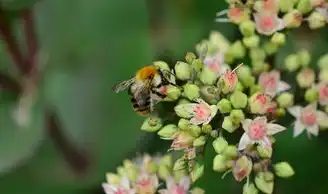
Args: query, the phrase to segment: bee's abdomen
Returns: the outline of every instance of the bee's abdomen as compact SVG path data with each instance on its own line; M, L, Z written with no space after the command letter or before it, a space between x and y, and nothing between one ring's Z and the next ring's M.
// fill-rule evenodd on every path
M142 100L140 100L136 99L133 95L130 95L130 98L133 108L134 111L143 116L145 116L149 115L151 111L150 104L150 97L146 98Z

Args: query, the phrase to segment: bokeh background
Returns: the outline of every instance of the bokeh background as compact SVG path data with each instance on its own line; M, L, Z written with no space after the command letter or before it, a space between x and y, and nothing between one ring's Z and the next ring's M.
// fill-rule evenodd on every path
M18 18L20 9L25 8L33 9L37 35L41 50L47 52L50 56L44 76L39 86L39 99L33 107L31 125L26 128L18 127L10 114L17 103L17 97L9 92L1 90L0 99L0 193L9 194L31 193L38 194L98 194L103 193L101 186L107 171L114 171L124 158L133 158L138 153L148 152L153 153L160 151L165 152L170 142L158 141L158 136L139 131L144 118L138 116L133 112L127 94L114 94L110 88L118 82L132 76L137 69L156 60L164 60L173 65L175 60L183 60L186 51L194 51L194 45L201 40L208 37L211 30L217 30L224 34L231 41L239 37L238 30L233 24L219 24L214 22L216 12L226 8L224 0L137 0L133 1L105 0L1 0L2 8L6 10L11 21L17 38L22 48L27 47L24 43L21 22ZM274 154L274 161L287 160L294 166L296 173L292 179L284 180L276 179L276 194L307 193L323 194L327 192L328 156L327 152L328 136L323 132L319 138L309 139L304 135L292 140L292 131L288 131L277 136L276 150ZM327 28L311 33L305 28L288 33L289 42L277 55L277 66L281 65L285 55L302 47L310 50L313 54L313 66L320 55L327 52L328 41ZM212 171L213 150L210 144L205 156L206 162L205 176L196 183L211 194L222 193L241 193L241 184L236 183L229 174L223 181L220 174ZM19 79L19 74L6 50L5 44L1 42L0 71ZM56 112L56 119L61 135L50 131L45 118L45 107L50 105ZM61 136L65 141L54 140L54 136Z

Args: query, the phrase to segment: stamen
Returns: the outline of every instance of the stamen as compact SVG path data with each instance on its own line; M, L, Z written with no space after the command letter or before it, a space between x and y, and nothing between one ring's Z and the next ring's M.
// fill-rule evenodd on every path
M224 23L230 23L230 20L227 18L218 18L214 20L217 22Z
M229 10L228 9L224 9L226 10L223 10L219 12L216 13L216 15L217 17L227 14Z
M236 68L233 69L232 73L236 71L237 69L243 65L243 63L239 64Z

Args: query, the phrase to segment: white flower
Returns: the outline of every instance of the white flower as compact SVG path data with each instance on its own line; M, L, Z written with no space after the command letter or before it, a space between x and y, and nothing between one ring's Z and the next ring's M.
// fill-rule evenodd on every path
M177 185L176 183L175 183L173 178L172 177L168 177L166 181L166 189L163 189L159 190L159 193L162 194L187 194L189 190L190 186L190 179L187 177L182 178Z
M319 131L319 123L324 121L327 117L325 113L321 111L317 111L317 105L318 104L314 103L305 107L297 106L293 106L295 107L288 108L288 112L296 118L296 120L294 124L294 132L293 136L296 137L300 135L304 130L306 130L309 138L311 134L315 136L317 136Z
M264 72L260 74L259 79L259 85L264 89L264 93L269 95L272 97L273 97L277 94L286 90L290 89L290 86L285 82L281 81L280 76L280 72L276 70L273 70L269 72Z
M106 183L103 183L102 186L106 194L136 194L135 190L130 188L130 183L127 177L122 177L121 182L119 185L114 185Z
M245 119L245 120L241 122L244 130L245 130L245 132L242 136L239 143L238 148L238 150L242 150L246 148L248 146L246 145L251 145L257 143L258 143L263 146L267 147L271 147L271 142L267 136L272 135L282 131L286 129L286 128L277 124L269 123L267 123L267 118L265 117L258 117L253 120L249 119Z
M223 62L225 62L224 58L224 54L223 52L219 52L212 56L206 56L204 60L204 64L212 71L216 73L217 76L219 76L225 72L225 71L229 69L229 67L228 65Z

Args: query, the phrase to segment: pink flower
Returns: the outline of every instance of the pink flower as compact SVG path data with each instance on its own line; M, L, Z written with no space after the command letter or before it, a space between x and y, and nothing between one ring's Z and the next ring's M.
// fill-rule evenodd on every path
M223 82L223 86L222 91L224 93L228 93L234 91L237 85L238 81L238 77L236 73L236 71L239 67L243 65L244 64L241 64L236 67L236 68L231 71L232 70L226 70L222 76L221 76L220 80L224 81Z
M290 89L290 87L287 83L280 80L280 72L276 70L272 70L271 72L263 72L259 77L259 84L263 89L265 94L267 94L273 97L277 94L286 90Z
M253 120L249 119L247 119L241 122L243 127L245 131L240 140L238 147L239 150L243 150L248 146L246 145L251 145L257 143L263 146L267 147L271 147L271 142L267 136L272 135L282 131L286 129L286 128L277 124L269 123L267 123L267 118L265 117L258 117Z
M321 7L325 4L325 0L311 0L311 3L312 7L315 7L313 8L317 7Z
M155 194L159 183L156 175L150 175L146 173L142 173L138 178L138 179L136 182L136 189L138 194Z
M136 194L135 190L130 188L130 183L128 179L129 178L123 177L121 181L121 184L117 185L107 184L109 183L103 183L102 185L106 194Z
M285 26L285 25L282 19L278 18L277 14L268 13L264 12L259 12L255 14L254 15L255 22L256 24L256 28L258 32L259 33L265 35L271 35L276 32L283 29Z
M162 194L187 194L189 190L190 186L190 179L187 177L182 178L178 184L177 185L172 177L168 177L166 181L166 189L163 189L159 190L159 193Z
M206 56L204 60L204 64L208 66L211 70L217 74L218 77L220 75L229 68L225 63L224 65L224 54L221 52L219 52L213 56Z
M256 114L264 114L268 113L268 112L276 107L276 103L271 101L271 96L259 92L252 95L249 100L249 104L251 113Z
M185 131L178 131L173 137L173 141L171 145L171 149L176 150L184 150L191 147L195 138L189 133Z
M318 104L314 103L305 107L297 106L293 106L295 107L288 108L288 112L296 118L296 120L294 124L294 132L293 136L296 137L300 135L304 130L306 130L309 138L311 134L315 136L317 136L319 131L319 123L326 119L327 119L327 117L325 113L321 111L317 111L317 105Z
M322 105L327 105L328 103L328 83L319 83L317 86L318 91L319 95L319 104Z
M252 167L252 161L246 156L242 156L236 160L235 163L235 164L232 170L232 173L236 181L241 181L251 173Z
M263 5L263 11L267 12L268 13L277 14L279 10L279 0L264 0Z
M222 15L226 15L229 17L227 18L217 18L216 21L219 22L231 22L237 24L238 24L245 20L249 19L249 13L246 9L238 7L231 7L228 9L224 10L217 13L217 17L224 16Z

